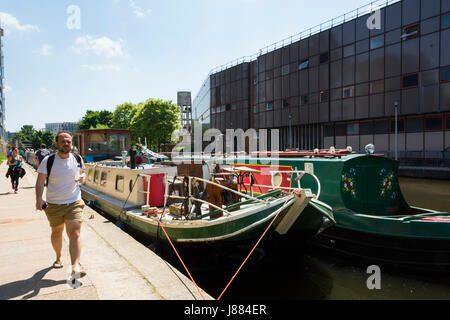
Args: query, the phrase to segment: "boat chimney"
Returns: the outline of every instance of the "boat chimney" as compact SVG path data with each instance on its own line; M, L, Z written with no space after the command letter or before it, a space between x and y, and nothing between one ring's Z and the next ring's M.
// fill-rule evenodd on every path
M132 170L136 169L136 157L137 153L136 149L130 149L130 153L129 151L130 157L130 165Z

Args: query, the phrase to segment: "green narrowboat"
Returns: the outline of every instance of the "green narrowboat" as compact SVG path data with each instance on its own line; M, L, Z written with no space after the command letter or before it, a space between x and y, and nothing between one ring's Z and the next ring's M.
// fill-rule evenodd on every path
M251 157L201 158L207 162L217 164L249 167L263 172L243 179L246 190L262 194L275 187L287 189L299 187L295 173L292 180L290 172L305 171L312 174L301 179L301 188L310 188L317 197L313 203L318 210L327 208L334 217L336 224L320 233L314 240L315 244L357 257L386 262L416 266L444 267L450 265L450 214L411 206L406 202L399 185L398 172L399 166L398 162L385 157L371 154L355 154L351 152L327 152L317 150L313 152L284 152L260 154L254 153Z

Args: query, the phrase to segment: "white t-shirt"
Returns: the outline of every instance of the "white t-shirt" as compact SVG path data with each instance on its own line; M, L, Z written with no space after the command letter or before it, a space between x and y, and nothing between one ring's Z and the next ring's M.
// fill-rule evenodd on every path
M47 188L47 202L51 204L55 204L59 205L64 204L70 204L75 202L81 200L81 191L76 179L78 179L85 167L83 161L81 163L81 169L74 155L71 152L68 159L61 159L57 153L54 162L51 171ZM46 156L42 161L37 171L38 173L47 175L47 163L50 156Z

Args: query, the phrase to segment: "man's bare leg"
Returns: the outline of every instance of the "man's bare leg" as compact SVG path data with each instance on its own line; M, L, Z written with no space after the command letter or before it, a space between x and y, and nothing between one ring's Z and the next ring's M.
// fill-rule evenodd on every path
M63 240L63 238L64 224L60 224L62 225L56 227L52 227L51 242L56 255L56 262L61 263Z
M80 235L81 231L82 222L76 221L66 221L66 230L69 240L69 250L71 258L71 262L72 266L78 267L79 266L82 248L81 239Z

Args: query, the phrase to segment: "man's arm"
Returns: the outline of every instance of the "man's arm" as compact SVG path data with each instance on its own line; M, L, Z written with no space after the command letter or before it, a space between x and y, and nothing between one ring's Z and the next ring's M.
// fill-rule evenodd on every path
M42 206L46 203L43 199L43 193L45 185L45 180L46 182L47 175L39 173L36 183L35 189L36 197L36 208L38 211L42 211Z

